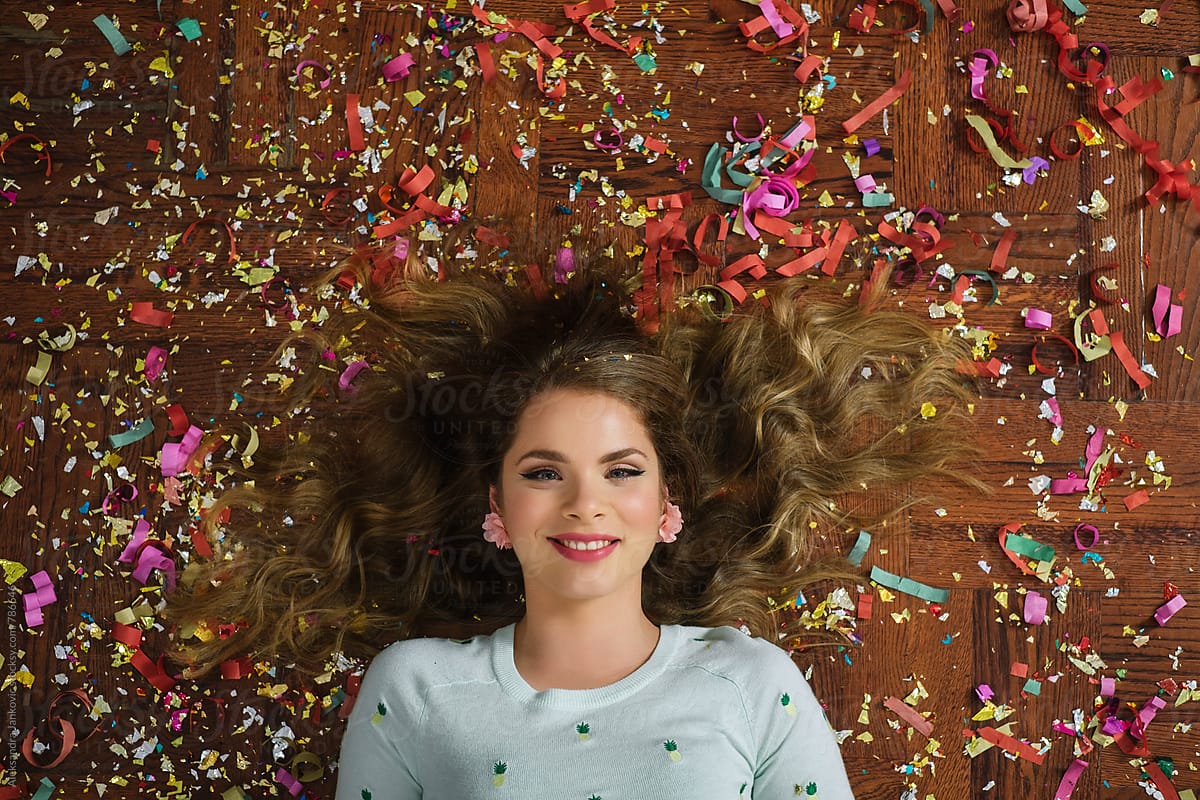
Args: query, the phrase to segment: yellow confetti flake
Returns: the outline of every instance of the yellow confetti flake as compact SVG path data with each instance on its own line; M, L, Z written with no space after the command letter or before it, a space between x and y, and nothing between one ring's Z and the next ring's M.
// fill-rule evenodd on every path
M405 93L404 96L407 101L411 106L416 107L420 105L424 101L426 96L424 92L414 89Z
M920 411L922 418L929 419L935 416L937 412L936 406L931 402L927 401L922 404Z

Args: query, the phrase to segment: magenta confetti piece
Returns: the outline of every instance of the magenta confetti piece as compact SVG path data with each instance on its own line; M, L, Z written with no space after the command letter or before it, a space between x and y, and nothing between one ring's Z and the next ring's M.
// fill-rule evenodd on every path
M1186 601L1182 595L1176 595L1170 599L1155 611L1154 616L1157 623L1161 626L1165 625L1174 615L1187 605Z
M386 82L390 83L408 77L415 61L411 55L407 53L402 53L383 64L381 70Z
M1045 621L1048 604L1048 600L1037 592L1033 591L1028 591L1025 596L1024 611L1024 618L1026 623L1034 625L1040 625Z
M148 381L152 382L158 379L162 372L165 366L167 357L167 350L157 346L152 346L145 357L145 361L144 374Z
M1030 308L1026 310L1024 327L1028 328L1042 330L1049 330L1052 326L1052 315L1045 311L1034 308Z

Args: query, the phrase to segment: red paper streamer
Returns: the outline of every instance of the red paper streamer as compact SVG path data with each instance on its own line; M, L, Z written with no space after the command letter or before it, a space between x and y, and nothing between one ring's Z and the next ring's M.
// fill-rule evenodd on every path
M4 155L10 147L18 141L31 140L36 143L42 145L42 149L37 151L37 160L46 160L46 168L45 175L48 179L52 173L52 162L50 152L50 147L38 137L30 133L21 133L8 139L0 145L0 163L6 163Z
M365 141L360 117L358 111L359 94L348 93L346 99L346 110L347 128L351 151L357 152L365 150Z
M131 304L130 318L139 323L159 327L169 327L173 320L173 313L168 311L159 311L154 309L152 301L139 301Z
M906 69L894 86L886 91L879 97L842 124L847 134L854 133L861 125L895 101L909 88L912 78L912 71Z

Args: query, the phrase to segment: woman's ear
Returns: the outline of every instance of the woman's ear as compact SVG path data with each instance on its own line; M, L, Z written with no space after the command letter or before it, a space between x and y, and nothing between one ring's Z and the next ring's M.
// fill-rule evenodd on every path
M489 506L491 511L498 514L502 513L498 500L498 494L496 486L493 484L489 484Z

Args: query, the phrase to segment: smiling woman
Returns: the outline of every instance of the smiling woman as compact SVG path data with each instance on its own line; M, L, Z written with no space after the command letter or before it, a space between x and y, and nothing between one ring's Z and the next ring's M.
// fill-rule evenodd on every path
M413 271L384 286L373 286L364 265L355 262L370 303L330 325L317 351L371 363L338 398L337 415L307 419L297 441L249 471L257 480L227 492L207 516L214 535L223 507L234 511L212 561L191 569L168 610L181 627L181 656L196 674L247 651L282 656L315 673L334 651L375 657L365 675L343 743L337 794L343 798L477 798L503 785L523 798L576 796L683 797L851 797L836 743L808 684L777 641L803 636L800 620L770 607L766 598L849 570L816 557L819 539L862 520L830 500L867 485L949 473L947 464L967 452L962 438L949 436L967 393L953 372L964 347L909 316L869 310L886 290L883 278L857 304L789 280L724 322L683 306L646 334L610 275L583 273L544 297L478 274L437 283ZM299 372L289 394L297 408L309 402L325 369ZM480 634L464 640L426 638L421 634L451 623ZM204 634L205 622L214 619L240 628L226 639ZM939 413L926 419L921 406L933 400Z

